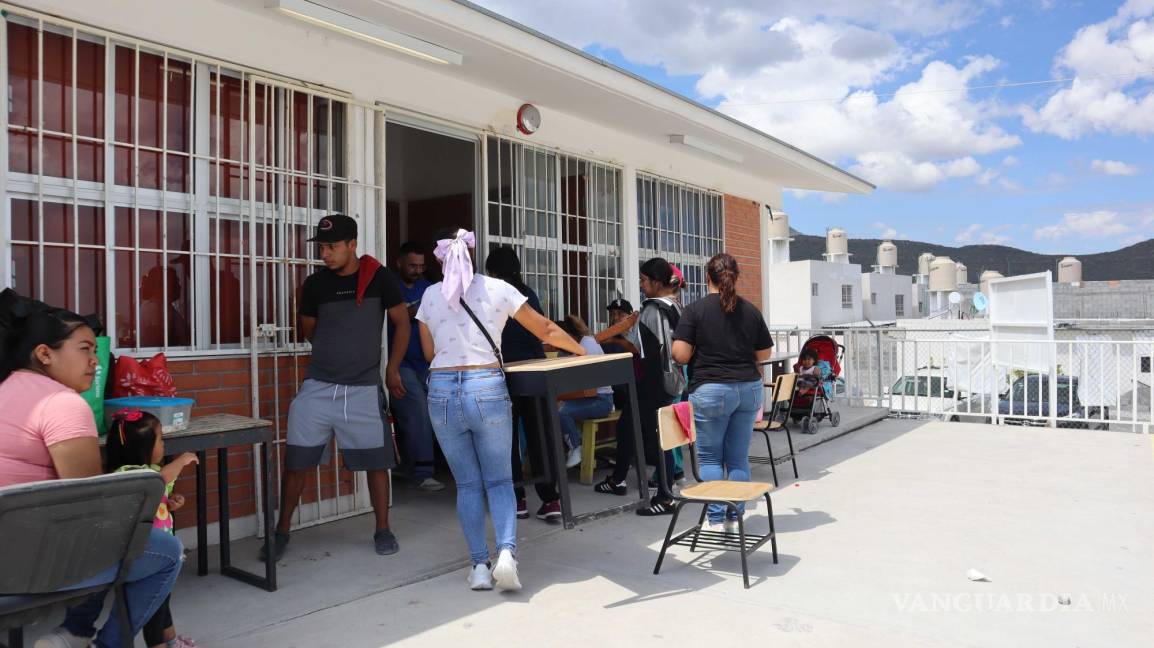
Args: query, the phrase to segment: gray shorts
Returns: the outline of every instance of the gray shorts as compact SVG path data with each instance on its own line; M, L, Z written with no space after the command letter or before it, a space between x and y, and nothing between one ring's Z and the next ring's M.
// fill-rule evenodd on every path
M285 464L286 470L300 470L313 468L330 460L330 443L335 435L346 469L356 471L387 470L395 466L395 455L391 432L386 413L387 402L381 386L362 386L340 385L309 379L303 383L289 410Z

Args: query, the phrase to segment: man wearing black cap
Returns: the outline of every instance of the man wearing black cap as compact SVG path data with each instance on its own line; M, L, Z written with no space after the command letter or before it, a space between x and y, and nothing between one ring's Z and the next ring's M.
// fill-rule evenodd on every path
M290 525L310 470L327 460L329 444L335 434L346 469L367 472L371 500L376 514L375 548L378 554L387 555L398 551L397 540L388 527L389 484L387 472L396 462L381 381L382 330L386 313L394 328L394 341L386 371L386 383L394 398L404 395L399 369L410 335L410 318L395 281L374 257L357 255L357 221L337 213L322 217L310 242L318 243L325 267L309 276L302 286L298 309L301 335L312 343L312 353L306 378L289 410L283 493L272 559L280 560L288 546Z

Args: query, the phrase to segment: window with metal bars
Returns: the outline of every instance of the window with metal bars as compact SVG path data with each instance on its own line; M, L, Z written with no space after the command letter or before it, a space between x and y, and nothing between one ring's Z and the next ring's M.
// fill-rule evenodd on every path
M515 247L520 256L524 280L538 295L546 316L556 319L570 313L578 314L596 329L607 325L607 304L623 294L621 188L621 171L609 165L528 145L500 137L489 137L487 141L487 206L486 243L490 249L504 245Z
M899 317L904 317L905 313L905 302L904 295L898 293L895 297L895 315Z
M72 310L101 315L117 349L164 349L170 352L241 349L249 343L249 255L256 255L258 317L264 322L284 322L295 303L292 294L315 265L314 253L304 242L310 227L324 213L347 207L347 106L339 101L264 83L251 83L246 72L179 52L8 13L3 52L9 108L6 195L11 220L8 249L0 253L12 270L2 278L21 292Z
M681 183L645 174L637 174L638 233L641 261L660 255L680 268L686 280L686 285L682 293L682 301L687 304L706 294L705 267L711 257L723 250L723 198L720 194Z
M842 307L844 309L853 309L853 288L852 284L843 284L841 289Z

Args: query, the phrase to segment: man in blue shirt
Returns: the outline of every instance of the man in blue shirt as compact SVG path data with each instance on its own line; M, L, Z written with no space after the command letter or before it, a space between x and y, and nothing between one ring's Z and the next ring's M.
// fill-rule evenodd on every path
M429 365L424 356L419 335L412 335L409 340L409 344L400 368L400 373L405 392L404 397L392 399L392 408L396 423L402 435L405 462L413 486L426 491L440 491L446 487L434 477L434 436L427 405L427 384ZM410 319L414 318L424 293L431 284L424 276L426 265L425 255L421 247L414 243L403 243L395 260L395 268L402 297L408 308ZM415 319L412 324L416 327Z

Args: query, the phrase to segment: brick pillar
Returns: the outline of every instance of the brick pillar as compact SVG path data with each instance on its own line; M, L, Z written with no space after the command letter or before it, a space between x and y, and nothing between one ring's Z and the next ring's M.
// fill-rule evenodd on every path
M738 293L744 298L762 309L760 222L761 209L758 202L726 194L724 198L724 250L735 257L738 263L740 272L737 287Z

